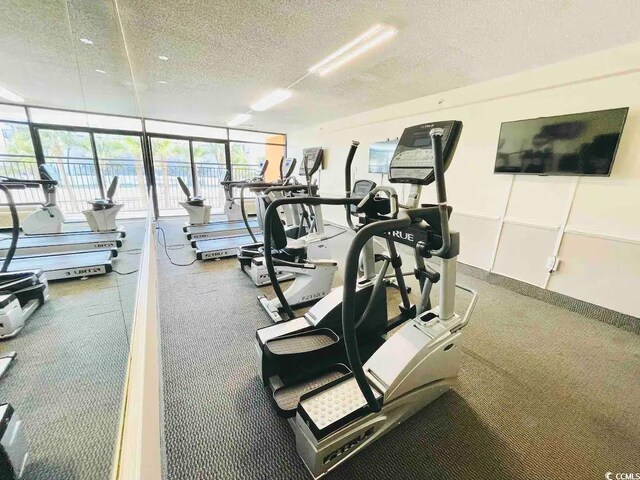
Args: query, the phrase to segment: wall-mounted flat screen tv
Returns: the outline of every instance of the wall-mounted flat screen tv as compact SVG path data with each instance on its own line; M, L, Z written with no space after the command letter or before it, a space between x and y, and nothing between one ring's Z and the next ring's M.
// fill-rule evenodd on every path
M388 140L386 141L376 142L371 145L369 151L369 173L375 173L388 174L389 163L394 153L398 143L398 140Z
M610 174L627 114L628 108L614 109L508 122L502 124L499 138L494 173L549 175L583 175L606 176Z

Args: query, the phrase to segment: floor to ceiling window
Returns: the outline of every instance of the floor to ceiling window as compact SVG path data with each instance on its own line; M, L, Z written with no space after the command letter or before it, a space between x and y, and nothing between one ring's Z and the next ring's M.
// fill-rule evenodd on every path
M196 168L197 191L199 195L205 197L208 204L212 205L213 209L218 210L224 206L224 191L220 183L225 177L227 170L226 151L224 142L220 143L199 141L192 141L193 161Z
M66 216L80 216L83 210L88 209L88 201L102 196L96 165L89 132L52 129L38 129L45 163L53 175L59 182L56 190L58 205Z
M157 201L160 215L176 215L184 213L178 202L187 199L180 188L177 180L178 176L184 181L193 194L193 187L189 147L189 141L176 139L157 137L151 137L150 141L155 175Z
M279 161L286 153L286 135L152 120L13 105L0 103L0 175L28 178L39 178L38 164L45 162L58 182L57 202L69 220L82 219L89 200L104 196L113 178L117 176L119 180L114 200L124 204L121 218L141 216L146 211L148 182L155 181L154 194L160 215L182 215L186 212L178 204L186 198L176 179L181 176L193 194L205 197L215 212L222 212L225 198L221 183L228 171L234 181L254 177L260 161L269 160L266 180L277 179ZM41 203L44 198L41 190L16 191L16 200L22 204ZM238 196L239 190L234 189L233 194Z
M0 121L0 175L19 178L38 178L38 167L29 128L28 125L19 123ZM43 196L39 190L26 189L28 190L14 190L12 194L16 202L23 203L36 203L42 200ZM2 198L1 202L5 202Z

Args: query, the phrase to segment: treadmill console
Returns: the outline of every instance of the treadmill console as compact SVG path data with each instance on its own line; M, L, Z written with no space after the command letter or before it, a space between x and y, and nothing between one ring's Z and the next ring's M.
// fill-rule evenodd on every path
M440 127L443 131L442 143L445 172L452 160L462 129L462 121L441 121L417 125L405 129L399 141L389 166L389 183L406 183L420 185L428 185L435 180L434 169L434 159L430 134L431 130Z
M297 161L296 159L291 157L289 158L283 158L280 165L280 175L283 180L292 176L294 172Z
M322 164L323 154L323 149L320 147L315 147L313 148L307 148L303 150L303 160L300 165L299 171L299 175L304 176L305 174L305 164L306 164L309 176L311 176L317 172L321 168Z

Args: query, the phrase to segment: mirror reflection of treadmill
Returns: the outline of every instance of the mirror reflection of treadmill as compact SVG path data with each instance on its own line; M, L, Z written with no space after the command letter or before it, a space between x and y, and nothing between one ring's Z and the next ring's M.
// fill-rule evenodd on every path
M112 272L112 259L117 256L117 249L100 250L80 252L62 253L54 255L43 255L21 256L14 257L10 264L9 271L12 272L28 270L36 270L40 269L45 272L47 280L57 280L100 275L106 274Z
M238 247L249 244L254 242L253 238L249 235L238 235L240 236L227 237L192 241L192 245L196 250L196 258L199 260L210 260L237 256L238 252ZM263 235L257 234L255 239L259 242L263 242Z

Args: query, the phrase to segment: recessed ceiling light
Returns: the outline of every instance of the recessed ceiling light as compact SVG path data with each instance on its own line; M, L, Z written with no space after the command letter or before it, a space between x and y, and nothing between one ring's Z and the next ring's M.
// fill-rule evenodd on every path
M0 86L0 97L13 102L25 102L24 98L12 91L4 87Z
M167 61L170 59L167 56L161 55L157 57L159 58L159 59L163 61Z
M159 84L165 85L169 82L162 80L158 81Z
M97 73L106 74L107 72L101 69L95 69L95 70Z
M228 120L227 125L231 127L239 125L250 119L253 116L247 113L243 113L245 114L239 114L237 115L229 121Z
M309 68L309 72L324 76L333 71L379 44L389 39L398 33L398 29L390 25L382 24L376 24L368 30L327 57L317 64Z
M258 111L264 111L282 102L291 97L293 92L288 89L277 89L251 106L251 109Z
M88 45L93 45L94 42L87 38L80 38L80 41L85 44Z

